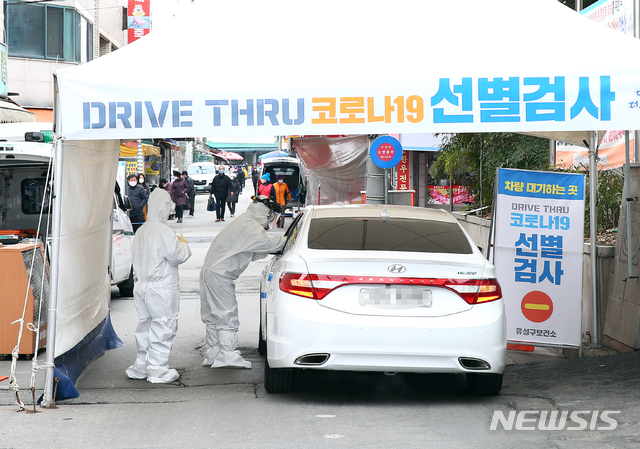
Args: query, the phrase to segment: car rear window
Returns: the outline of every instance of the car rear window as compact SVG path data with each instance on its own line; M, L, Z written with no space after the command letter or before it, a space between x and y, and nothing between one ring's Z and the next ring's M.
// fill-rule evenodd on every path
M190 175L209 174L213 174L214 172L214 167L209 165L191 165L188 169L188 174Z
M472 250L467 238L457 223L412 219L390 218L385 222L380 218L319 218L311 220L308 241L309 249L340 250L392 251L439 253L470 254Z

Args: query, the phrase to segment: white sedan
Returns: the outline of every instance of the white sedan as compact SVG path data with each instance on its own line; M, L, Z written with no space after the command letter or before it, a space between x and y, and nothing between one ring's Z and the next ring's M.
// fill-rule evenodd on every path
M265 387L268 392L293 391L296 369L434 373L466 373L468 387L472 392L483 395L496 395L500 391L506 356L505 312L500 287L495 277L494 268L483 256L466 232L452 215L442 210L386 205L345 205L341 206L309 206L298 216L287 231L288 240L281 253L276 255L263 271L260 287L261 296L259 352L266 355L265 372Z

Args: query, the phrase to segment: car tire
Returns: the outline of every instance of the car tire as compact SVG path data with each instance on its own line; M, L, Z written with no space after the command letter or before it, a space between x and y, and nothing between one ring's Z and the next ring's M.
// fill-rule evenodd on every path
M263 327L262 310L260 310L260 324L259 331L258 352L261 355L266 355L266 340L263 335L262 331Z
M477 395L486 396L494 396L498 395L501 389L503 378L503 374L487 373L467 373L466 375L467 385L470 392Z
M118 285L120 296L125 297L134 297L134 283L133 266L130 272L129 278L123 282Z
M270 393L284 393L294 391L295 370L290 368L271 368L268 361L268 354L265 354L264 377L264 382L265 390ZM265 344L265 353L267 352Z

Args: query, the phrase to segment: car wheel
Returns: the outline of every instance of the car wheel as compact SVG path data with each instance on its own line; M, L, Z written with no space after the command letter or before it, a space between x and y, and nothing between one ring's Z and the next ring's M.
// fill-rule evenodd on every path
M266 340L264 337L262 332L263 328L263 322L262 311L260 307L260 320L258 349L258 353L261 355L266 355Z
M134 297L134 287L133 266L130 272L129 278L125 281L119 284L118 285L120 296L125 297Z
M295 370L290 368L271 368L268 361L268 354L265 354L264 382L265 390L270 393L279 393L290 392L294 390ZM265 344L265 353L267 352Z
M493 396L498 395L501 389L503 378L503 374L487 373L467 373L466 376L468 389L469 389L471 393L484 396Z

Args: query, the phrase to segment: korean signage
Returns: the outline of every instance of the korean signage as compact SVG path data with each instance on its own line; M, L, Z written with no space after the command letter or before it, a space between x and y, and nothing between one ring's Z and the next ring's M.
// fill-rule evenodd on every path
M581 345L581 320L585 175L505 169L499 169L497 176L498 194L496 199L494 257L497 277L502 287L507 317L507 339L511 341L576 346Z
M151 28L150 9L150 4L151 0L129 0L128 3L127 17L128 21L128 43L131 43L149 33Z
M403 151L402 156L400 162L397 167L397 190L409 190L410 183L409 180L410 176L409 173L409 160L407 151Z
M601 0L580 11L581 14L592 20L602 24L614 30L633 36L634 32L634 16L633 12L634 6L634 0Z
M387 169L398 165L403 157L403 151L400 142L395 137L389 136L382 136L375 139L372 143L369 152L371 158L375 165L381 168ZM407 168L407 174L408 172L408 166Z
M429 196L428 204L450 204L450 190L449 186L439 186L431 185L428 186ZM457 185L453 186L453 204L474 203L474 196L470 194L465 186Z

